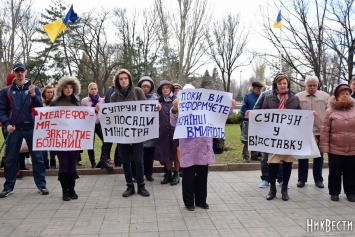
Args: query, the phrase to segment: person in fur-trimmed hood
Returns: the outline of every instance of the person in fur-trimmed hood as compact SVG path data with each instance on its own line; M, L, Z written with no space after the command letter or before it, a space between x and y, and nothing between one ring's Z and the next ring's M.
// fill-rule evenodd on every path
M121 195L124 197L129 197L135 193L131 169L131 159L135 162L136 170L136 178L138 186L138 194L147 197L151 195L145 188L144 177L143 142L138 143L130 144L119 144L119 151L122 162L124 172L127 185L127 190ZM115 92L111 96L110 102L118 102L131 101L146 100L144 93L141 88L133 86L132 78L130 72L126 69L121 69L117 71L114 78Z
M80 151L76 150L67 150L65 151L52 151L53 154L58 156L59 164L58 179L61 183L63 196L62 197L63 201L69 201L72 199L78 199L78 196L74 190L76 179L79 178L77 174L76 165L78 157L79 157ZM80 93L81 86L79 81L75 77L69 76L64 76L59 80L55 90L56 97L49 106L81 106L77 98Z
M322 124L319 147L321 152L328 153L329 163L329 167L328 186L330 197L332 201L338 201L341 190L341 177L343 173L343 182L344 192L350 202L355 202L355 122L355 100L351 96L351 88L346 84L339 84L335 89L334 96L330 97L328 107Z

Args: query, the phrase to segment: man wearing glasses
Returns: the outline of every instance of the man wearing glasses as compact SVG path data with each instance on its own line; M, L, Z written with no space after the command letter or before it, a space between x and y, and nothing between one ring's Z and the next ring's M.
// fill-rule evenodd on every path
M0 121L8 135L6 143L7 147L7 151L4 169L5 180L4 189L0 194L0 198L6 197L13 193L13 191L16 181L16 177L19 153L23 139L26 140L32 159L33 169L33 177L39 192L43 195L47 195L49 192L46 187L45 172L45 168L42 156L40 151L33 151L32 148L34 124L34 117L32 114L33 107L43 107L39 88L31 84L30 80L25 78L27 72L24 64L20 63L15 63L13 66L13 70L15 77L15 79L11 85L5 88L0 91Z
M306 110L312 110L317 112L317 117L315 117L313 127L313 135L318 139L317 143L319 146L320 133L322 122L324 118L327 107L328 101L330 96L325 92L318 90L318 85L319 81L316 76L310 76L305 79L305 91L300 92L296 94L300 101L301 109ZM314 158L313 163L313 176L315 184L318 188L324 188L322 173L322 170L324 161L323 157L323 153L321 153L321 157ZM308 159L298 159L298 180L297 187L304 187L308 177Z

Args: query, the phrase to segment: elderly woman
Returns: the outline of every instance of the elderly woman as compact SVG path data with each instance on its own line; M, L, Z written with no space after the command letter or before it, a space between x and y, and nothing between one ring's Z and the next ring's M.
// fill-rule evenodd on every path
M76 165L78 157L79 157L80 151L76 150L66 150L64 151L52 151L53 154L58 156L59 164L58 179L61 183L63 196L61 197L65 201L69 201L72 199L78 199L78 196L74 190L76 179L79 178L77 174ZM51 102L50 106L81 106L77 98L80 93L81 86L79 81L75 77L67 76L63 76L58 82L56 89L56 98Z
M161 105L161 109L159 112L159 137L155 148L155 152L154 159L159 161L165 164L166 168L166 172L164 178L161 182L161 184L165 184L170 183L171 186L178 184L180 179L179 172L180 165L178 160L176 159L176 155L178 143L178 140L173 140L173 137L175 129L170 123L170 110L176 97L174 94L174 89L173 84L166 80L162 80L158 88L157 92L160 97L158 101ZM174 174L172 177L172 165L174 162Z
M144 174L147 180L150 181L154 181L154 178L152 177L153 171L154 154L156 142L157 139L151 139L144 142L143 141L144 153ZM154 83L151 77L147 76L143 76L139 81L137 85L138 87L142 88L143 91L147 100L157 100L157 97L154 92Z
M328 187L331 201L339 201L339 195L341 191L341 179L343 174L343 182L344 192L350 202L355 202L355 106L354 108L355 100L351 98L351 90L349 86L345 84L340 84L335 88L334 95L329 100L329 105L322 124L319 147L321 152L325 152L328 153L329 163Z
M194 211L195 206L205 209L209 209L209 205L207 203L207 189L208 169L208 165L216 163L215 155L213 149L213 138L209 137L199 137L195 138L185 138L179 139L180 148L180 162L183 174L182 183L182 193L185 206L189 211ZM171 125L176 126L178 115L178 108L179 98L173 101L173 108L171 109L170 120ZM194 89L194 86L190 84L186 84L183 89ZM235 100L232 100L232 106L233 108L236 104ZM233 115L233 111L231 108L229 115Z
M299 99L291 93L290 88L290 80L286 73L280 73L274 78L273 85L273 93L265 98L262 109L301 109ZM272 200L276 195L277 190L275 185L278 171L279 164L282 164L283 168L283 180L281 192L282 196L282 200L286 201L289 200L288 191L288 185L291 174L292 168L293 158L291 155L269 154L268 162L269 168L269 172L270 190L266 198L268 200Z

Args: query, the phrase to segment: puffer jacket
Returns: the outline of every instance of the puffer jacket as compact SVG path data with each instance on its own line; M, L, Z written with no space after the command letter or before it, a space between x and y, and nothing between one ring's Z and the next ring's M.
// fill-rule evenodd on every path
M6 129L9 124L14 125L18 128L24 128L33 129L34 125L34 118L32 114L32 109L35 107L43 107L41 93L38 87L35 87L36 96L33 97L27 94L30 92L28 90L31 82L28 78L26 82L22 87L18 87L14 81L10 86L3 88L0 92L0 121Z
M322 125L320 139L320 143L319 147L321 152L328 153L345 156L354 156L355 154L355 100L349 97L349 100L346 102L341 102L336 100L333 95L329 100L329 104Z

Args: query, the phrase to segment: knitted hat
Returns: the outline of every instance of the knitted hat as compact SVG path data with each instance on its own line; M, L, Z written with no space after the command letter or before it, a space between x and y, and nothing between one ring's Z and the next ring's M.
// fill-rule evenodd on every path
M339 95L342 90L348 90L351 95L352 91L350 87L348 86L350 85L344 84L340 84L335 88L334 93L334 95L336 98L337 99Z
M191 84L187 84L182 88L185 89L195 89L195 87Z

